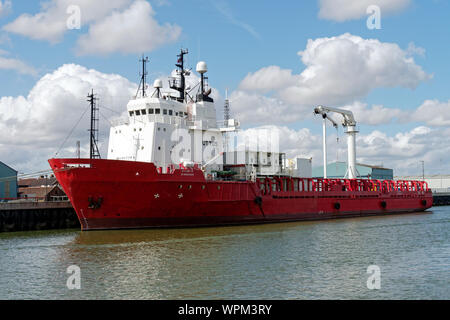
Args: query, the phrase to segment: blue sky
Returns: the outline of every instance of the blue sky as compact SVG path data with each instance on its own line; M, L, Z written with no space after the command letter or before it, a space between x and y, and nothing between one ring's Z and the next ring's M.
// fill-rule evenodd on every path
M81 29L65 31L61 41L35 40L28 34L24 34L4 27L13 23L24 14L34 15L44 12L43 3L53 4L61 0L32 1L26 0L1 1L5 9L0 14L0 52L7 52L1 56L21 61L34 70L34 74L22 74L16 69L0 68L0 97L27 97L30 91L42 77L53 72L65 64L72 63L107 74L117 74L134 83L138 82L138 59L143 52L150 57L149 69L151 81L157 77L169 74L174 67L176 55L181 47L189 49L188 64L193 68L198 60L204 60L208 62L210 83L222 96L227 88L237 96L242 89L242 82L248 75L270 66L276 66L283 70L292 70L292 75L299 75L307 68L298 52L306 49L308 40L337 37L347 33L365 40L376 39L381 43L395 44L406 52L412 43L417 50L412 56L415 65L431 78L427 80L419 79L413 89L387 79L392 86L373 86L359 97L349 98L336 106L351 105L356 101L371 106L380 105L389 110L394 108L401 118L401 111L412 114L428 99L436 102L436 110L450 108L450 99L448 87L450 80L450 45L450 1L394 0L399 3L399 8L392 9L381 0L373 0L381 6L381 29L369 30L366 24L368 14L360 14L343 20L321 17L319 13L327 0L295 1L257 1L167 0L149 1L154 12L153 18L162 28L167 24L180 28L177 38L145 52L136 51L124 53L118 50L103 54L92 53L81 55L77 47L77 41L110 13L83 25ZM447 129L448 116L439 124L432 124L432 120L424 121L418 115L402 122L388 116L385 123L381 120L375 124L362 120L360 124L362 136L370 136L373 131L380 131L387 135L385 142L399 134L405 134L422 126L443 135ZM321 133L320 121L312 119L306 106L295 110L294 96L286 110L305 114L304 118L290 122L263 120L255 123L243 122L244 128L260 125L278 125L297 131L307 127L315 136ZM253 87L245 93L251 92L284 101L283 92L277 89L262 92L260 88ZM438 162L439 155L430 153L428 162L435 172L442 161ZM386 154L386 163L397 167L401 161L390 157ZM413 153L415 163L421 159L423 148ZM115 11L124 11L134 1L130 0ZM361 155L365 161L372 161L369 151L366 156L363 150ZM235 112L242 111L244 107L237 100ZM447 146L437 145L433 147L445 151ZM319 155L318 150L311 153L315 156ZM343 3L351 3L351 0L342 0ZM334 80L339 83L339 73ZM244 109L244 119L249 119ZM371 162L381 162L378 157ZM31 168L29 163L24 168Z

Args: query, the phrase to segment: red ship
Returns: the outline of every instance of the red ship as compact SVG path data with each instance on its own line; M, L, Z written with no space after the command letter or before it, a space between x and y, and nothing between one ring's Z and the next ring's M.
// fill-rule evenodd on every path
M289 170L285 155L272 148L229 148L230 133L235 132L240 125L237 121L230 118L225 108L225 122L220 125L216 122L213 100L204 75L207 70L205 62L201 62L196 66L201 78L196 95L192 95L190 72L184 69L184 56L188 52L182 50L176 65L178 69L174 77L169 79L170 92L164 94L162 81L156 80L154 84L155 91L150 97L146 91L146 59L141 60L143 68L141 83L135 98L127 106L128 118L111 128L107 159L100 159L97 144L98 124L94 94L90 95L91 109L91 146L90 159L50 159L49 163L57 178L70 200L78 216L83 230L165 227L183 227L248 224L370 216L424 211L432 206L432 194L425 182L414 181L371 180L358 178L355 165L355 123L351 112L343 112L349 148L348 179L322 179L309 177L298 170ZM315 110L326 119L328 112L342 112L338 109L320 107Z
M254 181L206 181L202 170L196 168L176 169L163 174L151 163L109 160L71 159L51 159L50 164L76 211L83 230L159 227L176 227L260 223L368 216L424 211L432 206L432 195L425 182L405 181L382 181L362 179L323 179L275 177Z

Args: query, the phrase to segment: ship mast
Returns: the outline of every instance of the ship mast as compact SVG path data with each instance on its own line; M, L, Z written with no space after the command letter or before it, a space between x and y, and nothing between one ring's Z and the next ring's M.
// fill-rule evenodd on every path
M176 99L181 102L184 102L186 93L185 94L186 83L185 76L186 72L184 68L184 56L189 53L188 52L187 48L186 50L181 49L180 54L176 56L178 59L176 64L174 65L178 68L177 72L180 76L180 83L178 83L174 80L169 82L170 86L170 88L180 92L180 97Z
M147 57L144 58L144 55L143 55L141 60L139 60L142 64L142 69L141 78L137 93L136 94L136 99L140 90L143 98L147 97L146 96L146 78L148 74L146 67L146 65L149 61L149 58Z
M90 135L90 159L99 159L101 158L98 147L98 143L99 121L98 114L99 110L96 101L99 99L95 97L93 89L92 91L88 96L87 95L88 99L89 104L90 102L91 112Z

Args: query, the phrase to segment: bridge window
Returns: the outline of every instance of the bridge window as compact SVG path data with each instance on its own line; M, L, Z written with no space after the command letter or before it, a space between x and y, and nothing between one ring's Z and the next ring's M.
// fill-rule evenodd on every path
M154 114L154 109L152 108L149 109L149 114Z
M134 111L129 111L130 116L133 116L134 115Z
M142 115L146 115L146 109L142 109L144 110L141 110Z
M163 109L163 114L166 115L167 115L167 109Z
M140 116L140 110L136 110L135 112L137 116Z
M161 111L159 108L155 108L155 114L160 114L160 110Z
M169 110L169 115L172 116L173 114L173 110Z

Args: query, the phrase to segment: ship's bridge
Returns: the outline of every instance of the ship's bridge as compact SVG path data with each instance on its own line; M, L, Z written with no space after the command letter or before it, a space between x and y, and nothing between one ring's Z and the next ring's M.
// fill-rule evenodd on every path
M177 124L186 123L188 116L186 105L175 100L164 98L145 97L133 100L130 101L127 106L128 116L130 120L130 123L137 122L155 122L171 124Z

